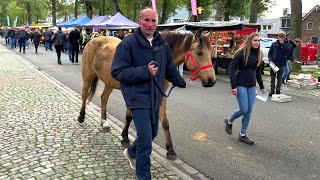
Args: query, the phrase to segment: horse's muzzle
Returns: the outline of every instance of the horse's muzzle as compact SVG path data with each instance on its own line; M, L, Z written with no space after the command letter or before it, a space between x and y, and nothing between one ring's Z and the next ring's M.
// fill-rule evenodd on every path
M205 87L213 87L215 84L216 82L217 81L211 78L207 78L209 79L206 81L202 81L202 86Z

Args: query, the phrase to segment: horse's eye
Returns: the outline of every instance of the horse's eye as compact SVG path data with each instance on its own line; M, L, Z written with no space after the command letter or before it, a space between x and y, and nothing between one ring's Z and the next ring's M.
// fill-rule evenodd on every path
M197 53L199 56L202 55L202 52L197 52Z

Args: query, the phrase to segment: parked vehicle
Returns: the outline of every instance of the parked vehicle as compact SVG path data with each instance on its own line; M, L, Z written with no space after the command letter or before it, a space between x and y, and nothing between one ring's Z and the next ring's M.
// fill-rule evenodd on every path
M265 66L269 64L268 53L271 46L273 42L277 41L277 39L273 38L260 38L260 44L263 55L263 58L262 59L264 63L264 67Z

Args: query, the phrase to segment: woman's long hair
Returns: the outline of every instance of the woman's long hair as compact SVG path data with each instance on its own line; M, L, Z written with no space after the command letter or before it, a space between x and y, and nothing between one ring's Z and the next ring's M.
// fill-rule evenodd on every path
M258 36L259 36L259 34L255 32L256 33L251 33L246 39L239 49L235 52L234 56L238 55L241 51L243 51L244 57L244 63L246 67L251 51L252 45L251 43L253 39L254 38ZM262 62L262 57L260 45L259 44L258 51L258 61L257 68Z

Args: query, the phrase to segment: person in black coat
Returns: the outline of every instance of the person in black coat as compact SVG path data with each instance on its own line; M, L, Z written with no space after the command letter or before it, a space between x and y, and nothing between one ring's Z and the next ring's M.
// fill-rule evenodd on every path
M29 36L27 32L26 32L24 27L22 27L20 31L18 33L19 51L20 53L23 46L23 53L25 53L26 43L26 42L29 38Z
M140 12L140 16L139 22L140 28L136 29L135 33L124 38L117 47L112 66L111 73L114 78L120 82L121 90L127 106L131 111L134 123L137 130L137 138L129 148L124 150L124 154L129 160L130 164L133 169L136 161L136 174L138 179L151 180L150 167L150 156L152 149L152 141L157 135L159 120L159 110L163 96L159 88L163 88L165 79L171 82L175 85L182 88L186 87L186 81L180 76L175 64L173 62L170 47L156 30L158 19L157 12L150 8L146 8ZM159 86L156 85L158 81Z
M37 28L36 30L35 28L35 32L32 34L32 38L31 38L33 43L35 47L35 52L37 55L38 51L37 53L38 50L38 47L40 43L42 35Z
M81 38L79 29L74 29L76 30L71 31L69 35L69 40L72 46L72 57L71 62L73 63L75 63L73 62L78 63L79 46L79 43Z
M66 42L66 37L64 33L62 32L61 27L59 27L57 32L52 36L52 40L56 50L56 52L58 59L58 64L61 65L61 53L64 46Z
M260 69L260 64L263 64L262 59L260 45L260 37L258 33L251 33L244 42L242 46L236 51L234 57L229 66L229 74L231 86L231 93L236 96L239 105L239 109L235 110L229 118L224 120L226 133L230 135L232 134L232 125L235 120L241 116L242 116L242 125L238 140L245 143L250 145L255 142L247 136L247 130L251 117L251 115L256 97L256 81L258 82L261 92L265 93L266 91L264 87Z
M280 94L281 92L282 76L288 59L290 55L290 48L286 42L285 44L285 40L286 36L285 33L279 33L278 36L278 40L272 44L269 50L268 55L269 60L270 64L271 62L275 64L279 69L277 72L273 72L272 68L270 69L271 81L271 90L270 95L271 97L273 93ZM277 76L277 83L275 88L275 79Z

